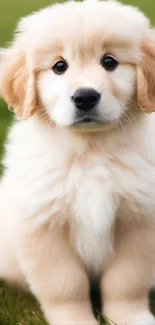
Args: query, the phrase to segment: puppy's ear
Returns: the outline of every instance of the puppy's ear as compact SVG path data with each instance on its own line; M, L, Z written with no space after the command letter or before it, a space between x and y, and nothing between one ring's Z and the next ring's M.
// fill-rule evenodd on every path
M33 72L29 71L24 53L11 49L7 49L9 50L4 50L0 51L0 94L8 104L15 112L22 119L28 119L32 115L33 115L36 109L36 97L35 80L35 76Z
M155 40L154 38L154 42L150 40L150 41L145 40L142 45L142 60L138 67L137 68L137 105L143 112L150 113L154 111L155 111Z

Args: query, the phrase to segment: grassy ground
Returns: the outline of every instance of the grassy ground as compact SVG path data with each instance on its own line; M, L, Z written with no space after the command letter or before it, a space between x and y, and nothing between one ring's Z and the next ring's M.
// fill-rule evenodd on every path
M37 303L34 298L27 294L23 293L16 289L9 288L6 284L0 282L0 325L46 325L46 323L40 311ZM49 0L28 0L24 1L16 0L5 0L0 2L0 47L5 46L10 39L17 20L22 16L27 14L44 6L48 5L53 2ZM3 144L6 133L11 120L11 115L8 111L6 106L3 101L0 100L0 159L3 151ZM146 14L151 18L151 22L155 24L155 0L125 0L124 2L128 4L132 4L139 7L146 12ZM155 312L155 296L152 295L151 304L151 309Z

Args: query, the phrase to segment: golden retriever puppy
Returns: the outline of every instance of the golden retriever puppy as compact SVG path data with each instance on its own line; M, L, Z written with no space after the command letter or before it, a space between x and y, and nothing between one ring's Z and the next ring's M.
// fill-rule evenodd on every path
M51 6L22 19L19 23L12 43L8 49L1 51L0 68L0 87L1 95L20 118L15 121L10 130L5 150L4 164L5 168L0 187L0 277L29 288L39 301L50 325L96 325L97 321L93 314L89 297L89 279L94 276L100 281L103 305L102 312L110 321L120 325L155 325L155 320L148 308L148 292L155 282L155 114L148 114L155 110L155 33L148 20L138 9L113 1L86 1L82 3L70 2Z

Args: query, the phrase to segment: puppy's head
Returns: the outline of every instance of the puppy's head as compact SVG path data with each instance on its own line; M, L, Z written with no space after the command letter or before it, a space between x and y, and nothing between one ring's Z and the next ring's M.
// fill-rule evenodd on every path
M147 19L141 12L130 6L123 5L114 1L103 2L95 1L86 1L82 3L70 2L49 7L22 19L19 24L12 46L1 54L0 73L0 92L7 102L21 118L28 118L35 113L41 115L46 114L53 123L60 126L97 125L103 125L111 123L118 123L123 119L125 120L131 106L137 107L144 112L151 112L155 110L155 37Z

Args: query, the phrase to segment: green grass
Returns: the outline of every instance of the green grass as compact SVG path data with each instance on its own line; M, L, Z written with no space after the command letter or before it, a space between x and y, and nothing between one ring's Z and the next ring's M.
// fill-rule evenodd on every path
M32 296L21 291L17 289L9 287L5 284L1 282L0 289L0 325L45 325L46 323L43 316L39 310L39 308L38 304Z
M27 294L23 293L19 290L10 288L5 284L1 283L0 286L0 325L46 325L45 321L37 303L33 297ZM18 0L4 0L0 2L0 47L4 46L10 41L13 29L14 29L17 21L20 17L25 15L44 6L48 5L53 2L49 0L28 0L24 1ZM2 157L3 149L3 144L6 133L11 120L11 113L7 110L7 106L4 102L0 100L0 158ZM121 1L128 4L132 4L141 8L151 19L152 23L155 23L155 0L127 0L125 1ZM151 308L155 315L155 296L152 296L151 301Z

